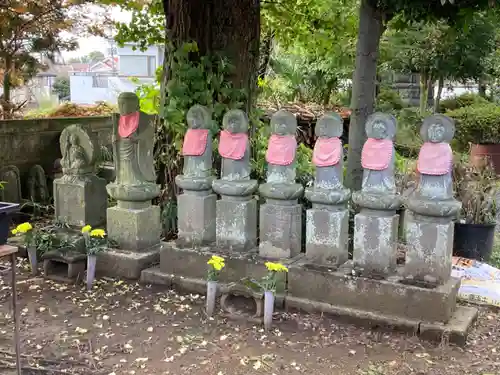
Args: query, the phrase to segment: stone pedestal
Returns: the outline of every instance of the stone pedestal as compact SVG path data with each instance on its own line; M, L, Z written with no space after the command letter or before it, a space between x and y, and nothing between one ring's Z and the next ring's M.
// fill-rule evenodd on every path
M257 244L257 201L251 197L241 198L226 196L222 196L222 199L217 201L216 206L216 243L218 248L226 248L235 251L245 251L254 248Z
M397 263L397 247L398 235L399 215L387 211L386 216L382 216L385 211L378 211L362 210L355 218L353 257L354 264L357 269L361 269L365 274L388 275L395 271Z
M143 204L130 202L131 207L122 207L127 202L119 202L120 205L108 208L107 213L107 225L108 237L111 241L116 243L119 248L139 252L150 248L159 244L162 230L160 219L160 207L152 205L148 202Z
M186 192L178 196L177 202L178 206L177 210L178 214L178 234L179 240L186 246L198 246L204 244L209 244L215 242L216 238L216 221L215 217L217 196L211 193L207 195L197 195L196 192Z
M405 279L434 284L444 284L451 278L454 225L450 218L441 218L425 217L413 214L409 210L406 219L405 227L406 247L406 260L404 270Z
M107 194L106 189L106 180L105 180L94 175L90 175L84 178L65 179L68 177L54 180L54 195L55 217L68 225L81 227L86 225L97 226L104 224L106 220Z
M260 218L259 223L260 233L260 238L259 255L266 258L290 258L300 254L301 250L302 236L302 206L295 201L277 201L269 200L260 207Z
M306 258L314 263L324 264L325 263L333 263L339 265L345 263L348 259L348 244L349 236L348 232L349 226L349 213L347 209L334 210L333 206L325 206L323 209L318 207L307 210L306 227Z

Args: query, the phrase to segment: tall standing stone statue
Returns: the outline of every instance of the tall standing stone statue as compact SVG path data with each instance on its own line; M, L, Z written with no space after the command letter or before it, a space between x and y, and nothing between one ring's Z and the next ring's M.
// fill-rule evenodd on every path
M250 180L250 160L251 152L248 131L249 122L245 113L240 110L231 110L224 115L223 122L223 129L220 134L219 147L219 153L222 159L221 178L214 181L212 186L214 191L222 196L216 205L216 237L217 247L227 248L238 251L253 249L257 243L257 201L253 198L258 186L257 180Z
M363 179L361 191L352 193L353 202L360 207L360 211L355 217L355 222L353 256L354 266L366 273L382 276L386 276L395 270L397 262L397 247L399 216L395 213L401 207L401 199L396 189L394 173L395 163L395 151L393 141L396 131L396 119L391 115L380 113L374 113L368 118L365 129L368 138L363 147L362 154Z
M212 163L212 140L210 134L210 130L212 123L211 115L206 107L199 105L192 106L187 114L188 129L185 136L182 151L184 158L183 174L176 176L175 181L178 187L183 190L183 194L178 196L178 241L181 246L198 246L204 244L209 244L216 241L216 222L215 217L217 196L212 192L212 184L215 178L213 174Z
M96 176L96 161L99 148L97 141L90 130L84 126L75 124L67 127L62 131L60 138L60 144L62 157L61 162L63 173L62 177L54 180L54 197L55 215L58 220L72 226L80 227L88 224L94 226L105 224L107 202L106 181Z
M454 227L454 221L461 207L461 203L453 198L452 168L453 164L453 154L449 143L453 138L455 130L453 120L443 115L433 115L425 119L421 127L420 133L424 143L420 151L417 164L419 175L419 182L416 189L408 198L406 202L409 214L405 224L405 230L407 245L406 260L404 274L407 279L432 284L443 284L451 277Z
M313 207L307 211L306 226L306 257L316 263L330 263L338 265L345 263L348 259L348 245L349 213L346 207L346 203L351 197L351 192L343 187L343 148L340 138L343 132L343 123L341 117L337 114L332 112L326 114L316 122L316 134L318 138L315 144L312 161L316 168L314 187L305 189L305 197L312 203Z
M108 194L117 201L117 205L107 209L107 227L109 239L117 244L119 251L113 252L107 251L104 256L111 258L109 263L115 263L114 273L120 276L135 278L139 276L141 268L145 268L150 261L156 261L158 256L161 232L160 209L157 205L152 205L152 200L160 195L160 187L156 183L153 154L155 126L154 117L140 111L139 100L135 93L127 92L120 94L118 99L119 115L114 115L113 144L113 152L116 176L116 180L107 185ZM111 267L107 262L97 262L103 267ZM126 270L120 260L127 262Z
M294 115L284 110L280 110L271 117L271 130L272 134L269 140L266 159L268 165L266 183L259 186L259 193L267 202L260 207L260 241L259 254L264 257L271 258L289 258L297 255L301 252L302 232L302 208L297 199L302 196L304 189L302 185L295 182L296 176L296 154L297 144L295 136L297 125L297 121Z

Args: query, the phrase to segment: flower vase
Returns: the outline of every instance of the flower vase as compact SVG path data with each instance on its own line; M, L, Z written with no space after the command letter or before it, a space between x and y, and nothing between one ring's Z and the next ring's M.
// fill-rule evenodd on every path
M93 283L95 278L96 265L96 261L97 259L96 255L88 255L87 258L87 270L86 279L87 289L89 292L92 288Z
M264 326L265 330L269 330L271 329L273 316L274 308L275 294L271 291L265 291L264 294Z
M28 256L31 268L31 274L32 276L36 276L38 273L38 266L37 255L37 251L36 247L31 246L27 248L27 250Z
M207 281L207 289L206 306L207 316L210 317L213 315L215 309L215 305L217 290L217 281Z

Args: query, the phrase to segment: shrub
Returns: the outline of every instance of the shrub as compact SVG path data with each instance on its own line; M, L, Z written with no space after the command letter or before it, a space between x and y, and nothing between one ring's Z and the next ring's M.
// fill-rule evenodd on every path
M456 123L456 133L454 142L460 151L468 151L469 143L478 144L493 144L500 143L500 106L493 103L487 103L485 104L479 104L460 108L452 111L448 111L446 115L454 119Z
M393 90L385 88L381 88L376 100L376 110L382 112L391 112L395 110L398 111L406 107L406 105L401 98L397 92Z
M441 101L438 112L443 113L453 110L473 105L486 104L490 103L489 101L477 94L470 93L466 93L456 97L446 99Z
M422 144L419 131L423 120L425 116L421 115L418 108L405 108L395 114L398 122L397 132L395 139L396 147L401 154L408 157L415 157L418 155L419 149Z

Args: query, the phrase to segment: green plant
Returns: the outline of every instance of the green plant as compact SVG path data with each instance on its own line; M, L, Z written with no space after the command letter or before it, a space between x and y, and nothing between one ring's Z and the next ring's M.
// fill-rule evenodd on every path
M440 103L438 112L443 113L448 111L452 111L460 108L467 107L473 105L482 105L490 103L489 101L477 94L473 93L466 93L459 96L446 99L442 100Z
M210 281L217 281L221 270L225 267L225 262L224 258L214 255L208 260L207 265L208 265L207 280Z
M486 104L478 104L460 108L453 111L449 111L445 114L454 119L456 123L456 128L455 143L459 151L468 151L469 143L478 144L493 144L500 143L500 106L493 103Z
M496 199L496 195L499 185L495 171L490 163L486 163L479 165L474 165L469 162L461 162L459 163L454 163L453 178L454 190L457 198L462 204L461 218L468 224L490 224L496 222L496 214L497 210Z
M243 284L247 286L253 290L269 291L275 293L277 288L277 284L279 280L279 276L278 275L283 273L288 272L288 268L281 264L280 263L266 262L265 265L267 269L267 274L258 281L254 279L244 278L241 280Z
M0 190L3 190L4 188L4 184L8 183L5 181L0 181Z
M406 105L401 98L397 92L391 89L385 88L381 88L381 89L376 99L376 111L385 112L389 112L398 111L406 107Z
M496 234L495 236L492 254L490 259L489 262L492 266L499 268L500 268L500 235Z
M102 252L107 250L108 246L107 236L106 232L102 229L94 229L89 225L85 225L81 231L84 237L86 253L89 255L96 255Z

